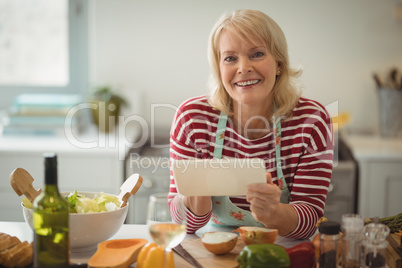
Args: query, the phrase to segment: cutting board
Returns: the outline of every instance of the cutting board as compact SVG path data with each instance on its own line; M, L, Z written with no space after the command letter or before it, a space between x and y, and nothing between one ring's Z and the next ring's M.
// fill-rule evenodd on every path
M186 249L203 267L210 268L216 267L223 268L231 268L238 267L239 264L236 260L240 252L245 246L243 242L239 239L235 248L235 249L228 253L223 255L217 255L213 254L206 250L202 243L200 238L195 239L186 239L181 243L184 249ZM175 254L175 267L185 268L194 266L191 265L177 254Z
M390 268L402 268L402 254L401 241L401 237L395 234L390 234L387 238L388 243L389 241L389 247L388 247L386 252L387 256L387 263Z

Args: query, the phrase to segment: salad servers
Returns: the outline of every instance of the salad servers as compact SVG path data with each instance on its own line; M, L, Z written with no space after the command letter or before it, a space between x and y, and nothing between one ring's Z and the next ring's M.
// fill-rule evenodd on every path
M32 204L33 200L43 191L40 189L36 190L33 186L34 179L29 172L22 168L15 168L10 175L10 183L12 187L18 196L25 195ZM126 206L128 198L132 195L135 195L141 186L143 181L143 179L139 174L135 173L130 176L122 185L120 188L120 194L117 196L120 201L120 208Z
M121 203L120 207L124 207L126 204L128 199L131 195L135 195L141 186L143 181L143 179L139 174L135 173L136 174L133 174L124 182L120 188L120 193L118 197L121 202Z
M30 173L25 170L26 169L20 168L15 168L10 175L10 183L15 192L19 195L17 196L25 195L32 204L33 200L43 191L41 189L35 190L32 184L34 180Z

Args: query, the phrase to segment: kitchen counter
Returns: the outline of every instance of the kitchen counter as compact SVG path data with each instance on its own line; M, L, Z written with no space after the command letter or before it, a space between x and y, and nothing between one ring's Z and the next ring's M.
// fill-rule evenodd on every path
M352 151L354 157L358 160L368 159L389 160L395 160L399 161L402 160L402 137L388 138L383 138L378 135L357 135L342 135L344 140Z
M121 228L111 239L126 239L139 238L146 239L149 241L153 241L149 233L147 225L139 224L124 224ZM18 237L22 241L26 241L31 242L33 239L33 233L25 222L12 222L0 221L0 232L6 233ZM188 234L185 239L193 239L201 237L203 233L213 231L229 231L233 230L223 227L215 227L206 225L203 229L198 230L196 234ZM88 251L90 252L76 253L71 253L71 262L75 264L86 263L91 256L96 252L94 251ZM275 243L287 247L292 247L298 244L310 240L298 240L286 238L278 236L278 237ZM175 254L175 268L189 268L194 267Z
M400 195L400 189L402 189L402 137L388 138L383 138L377 135L342 135L343 139L350 149L352 154L358 165L359 176L358 177L358 196L357 213L365 217L385 217L395 215L401 212L402 195Z

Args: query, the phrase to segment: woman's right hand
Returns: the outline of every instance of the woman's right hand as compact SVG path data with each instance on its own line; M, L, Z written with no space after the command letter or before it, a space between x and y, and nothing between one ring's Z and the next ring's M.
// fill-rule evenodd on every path
M203 216L210 212L212 208L212 200L210 196L185 196L184 199L185 206L194 214L197 216Z

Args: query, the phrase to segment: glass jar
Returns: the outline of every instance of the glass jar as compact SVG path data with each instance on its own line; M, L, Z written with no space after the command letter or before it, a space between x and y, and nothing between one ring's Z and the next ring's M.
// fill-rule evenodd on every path
M364 251L363 267L372 268L386 268L386 250L389 244L386 239L390 232L390 228L385 225L380 223L372 223L365 226L363 230L365 237L365 239L363 243Z
M326 222L322 222L319 227L320 237L320 249L319 268L336 268L339 261L339 249L340 233L339 235L340 229L340 224L336 222L332 221L328 221Z
M361 263L363 258L363 250L362 246L363 236L364 218L362 216L355 214L343 214L341 222L341 228L343 233L342 242L342 261L341 263L343 268L357 268L361 267Z

